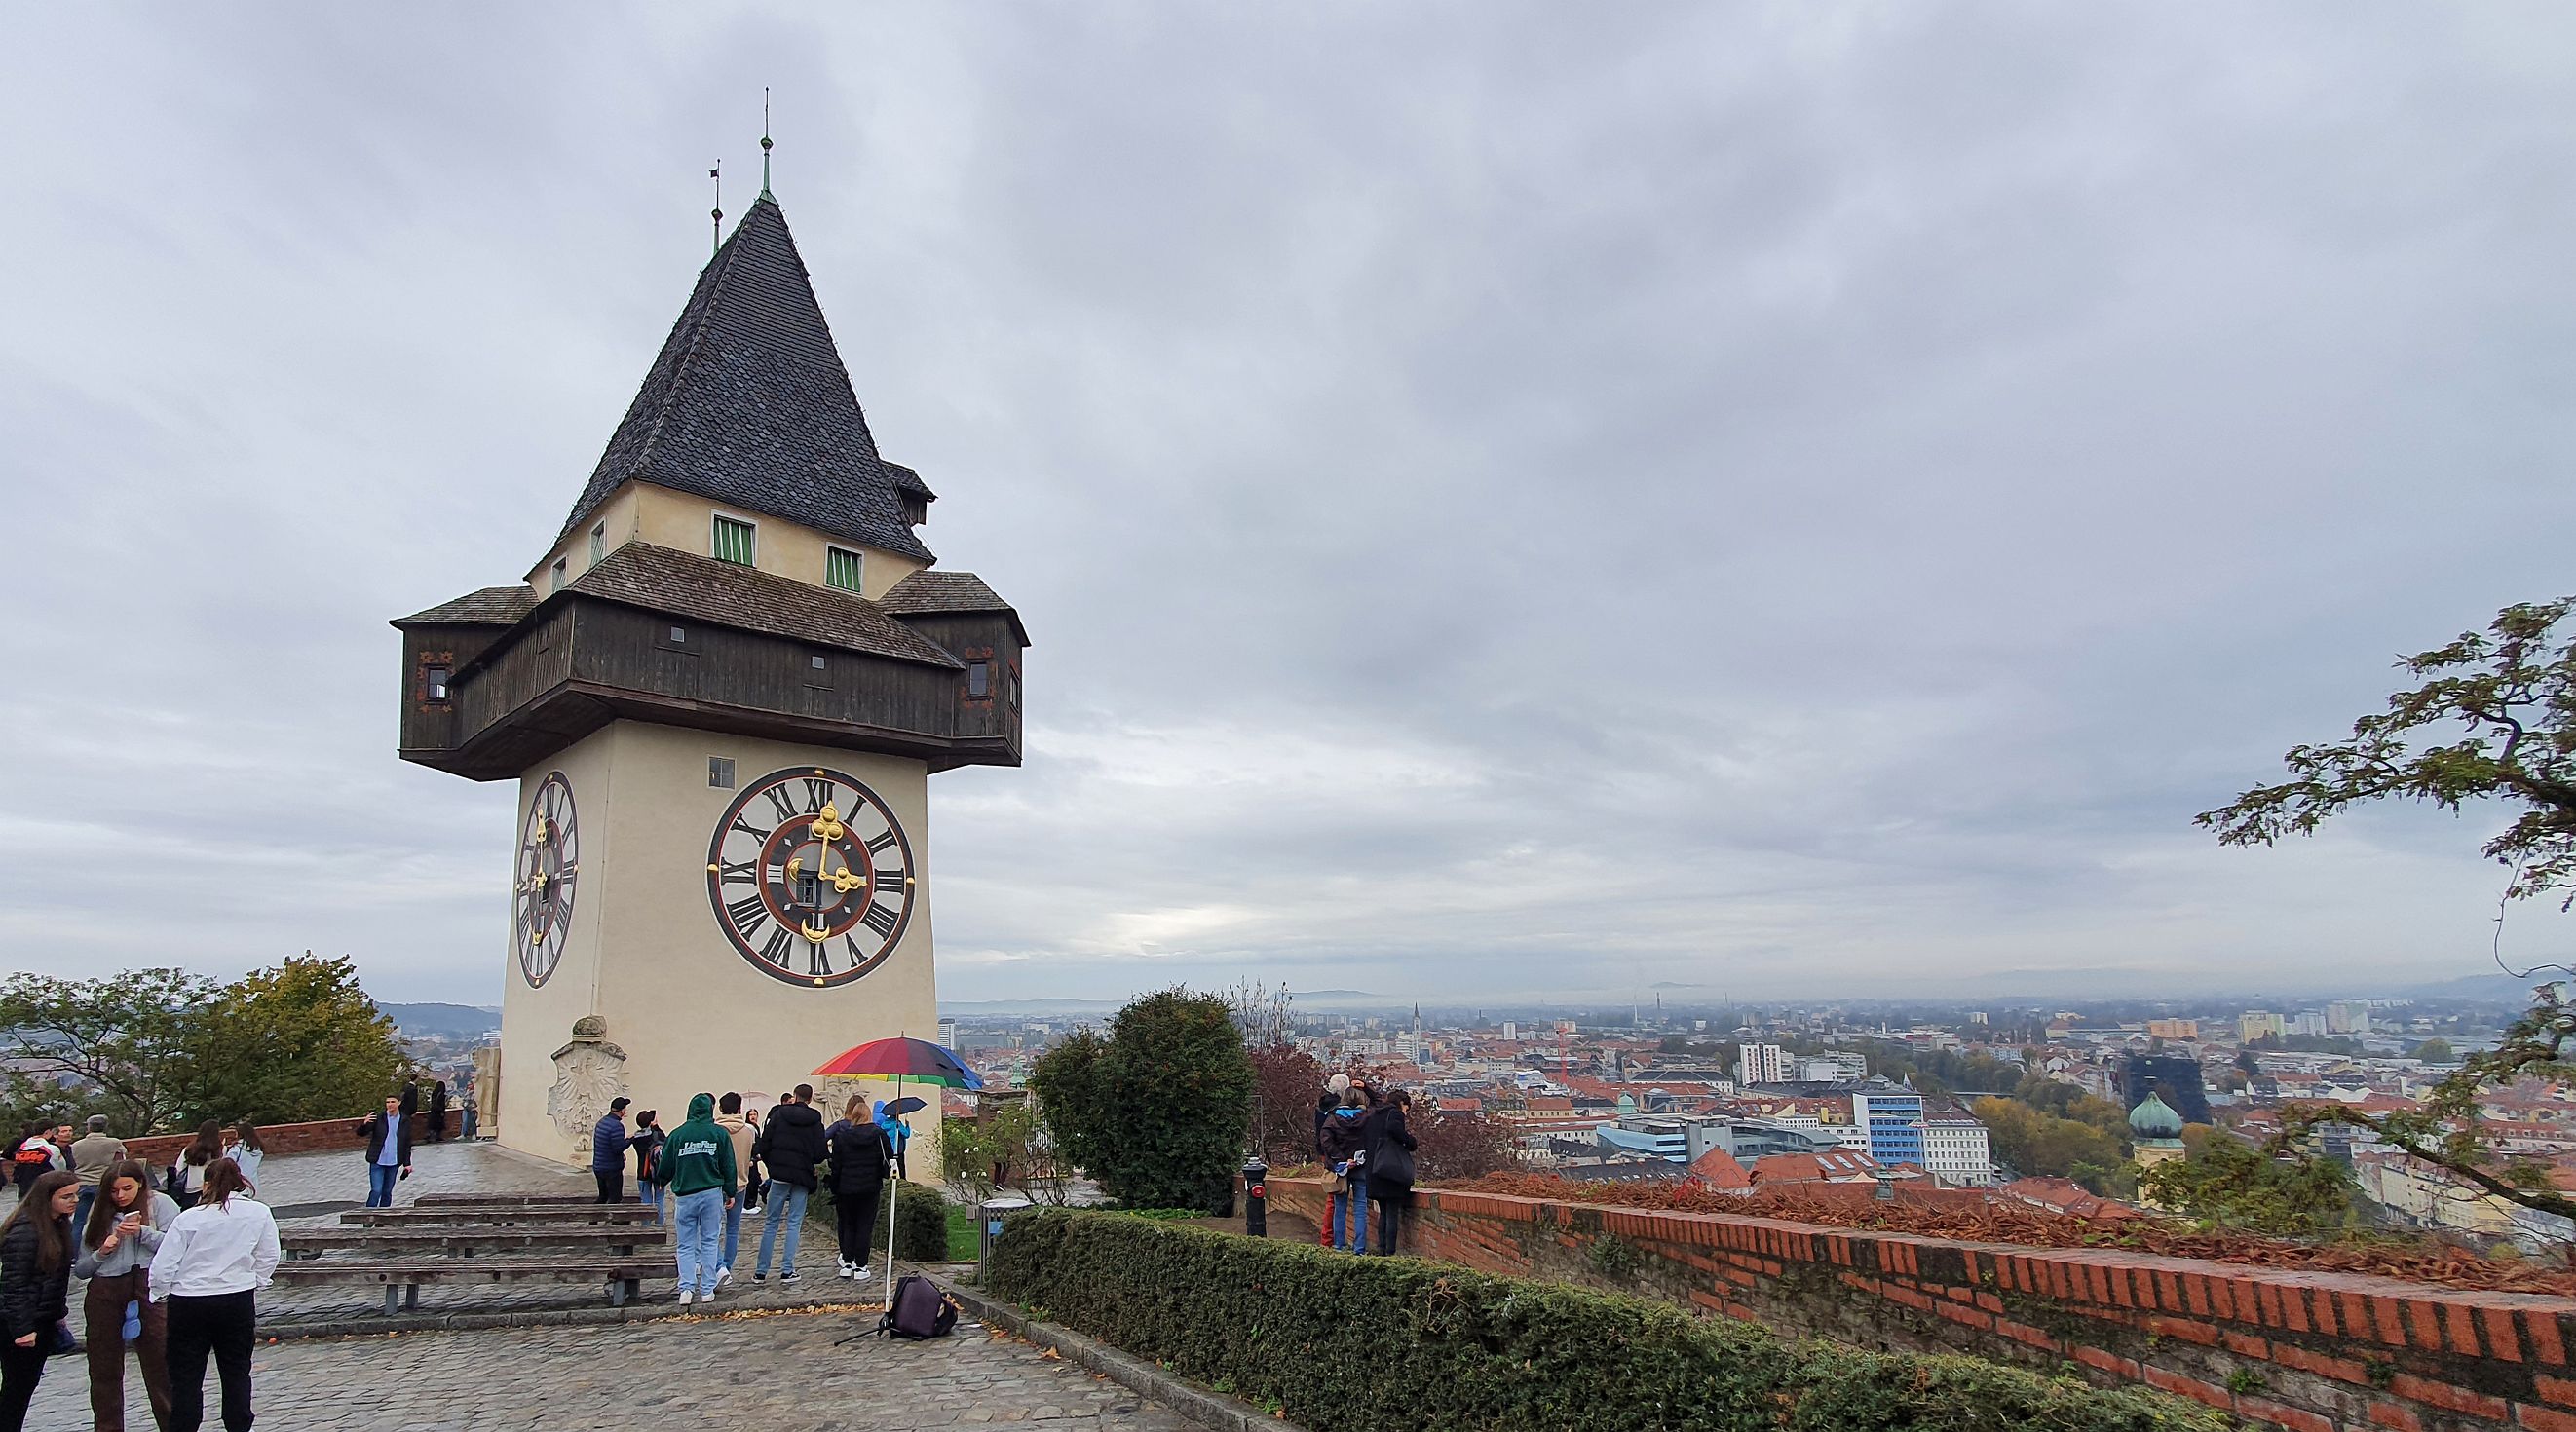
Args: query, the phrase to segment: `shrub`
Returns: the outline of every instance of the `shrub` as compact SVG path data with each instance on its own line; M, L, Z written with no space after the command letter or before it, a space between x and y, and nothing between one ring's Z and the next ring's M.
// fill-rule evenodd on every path
M1304 1426L1395 1427L1476 1432L1491 1428L1823 1432L1902 1427L1914 1432L2221 1432L2230 1422L2216 1412L2150 1392L2101 1389L1963 1357L1876 1354L1784 1340L1748 1323L1694 1318L1662 1304L1401 1258L1350 1258L1302 1244L1250 1239L1111 1213L1051 1209L1013 1216L987 1267L993 1292L1206 1384L1224 1382Z
M1255 1075L1224 999L1176 988L1140 998L1115 1015L1106 1041L1081 1030L1037 1059L1029 1082L1055 1145L1094 1177L1113 1199L1136 1206L1217 1209L1228 1205L1246 1142Z
M895 1252L900 1260L915 1262L945 1261L948 1256L949 1244L947 1202L937 1191L917 1184L905 1183L900 1185L895 1214Z

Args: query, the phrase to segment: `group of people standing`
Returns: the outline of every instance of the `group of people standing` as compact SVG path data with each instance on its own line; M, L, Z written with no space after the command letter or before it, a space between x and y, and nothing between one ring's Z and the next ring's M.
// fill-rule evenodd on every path
M592 1167L600 1203L623 1202L628 1155L634 1156L638 1201L651 1205L662 1220L664 1196L671 1197L681 1304L709 1301L733 1276L745 1214L763 1217L753 1283L766 1283L775 1260L782 1284L797 1284L799 1244L808 1203L828 1176L835 1203L840 1278L870 1280L869 1238L888 1176L901 1176L909 1126L859 1095L847 1099L842 1117L827 1128L808 1084L801 1084L763 1117L736 1092L691 1098L686 1122L665 1133L657 1110L638 1110L630 1117L631 1099L617 1096L592 1131Z
M203 1384L209 1356L218 1366L223 1426L241 1432L252 1426L250 1374L257 1290L270 1285L281 1251L270 1210L251 1195L263 1154L255 1126L237 1123L228 1142L219 1123L208 1123L159 1180L93 1115L86 1135L74 1141L68 1127L30 1128L11 1155L20 1198L0 1229L0 1432L20 1432L49 1357L87 1347L93 1422L98 1432L123 1432L126 1350L134 1349L155 1423L165 1432L197 1432L203 1421ZM84 1278L85 1340L69 1335L70 1283Z
M1377 1206L1378 1254L1391 1255L1397 1251L1403 1213L1408 1208L1416 1173L1414 1155L1419 1143L1406 1122L1412 1100L1402 1088L1384 1092L1339 1072L1329 1079L1315 1110L1316 1155L1336 1177L1323 1236L1339 1251L1367 1254L1371 1203Z

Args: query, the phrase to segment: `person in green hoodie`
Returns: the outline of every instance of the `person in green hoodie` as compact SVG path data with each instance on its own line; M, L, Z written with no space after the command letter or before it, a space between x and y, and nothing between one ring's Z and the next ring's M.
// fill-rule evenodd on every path
M657 1170L674 1196L680 1304L711 1301L718 1285L725 1214L735 1201L738 1173L732 1138L714 1121L714 1095L700 1092L689 1101L687 1121L667 1136Z

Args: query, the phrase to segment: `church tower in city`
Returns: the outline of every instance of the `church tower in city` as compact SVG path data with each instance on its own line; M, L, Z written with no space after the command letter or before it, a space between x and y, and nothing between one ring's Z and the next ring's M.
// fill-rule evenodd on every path
M507 985L498 1085L482 1102L505 1145L557 1159L586 1158L588 1128L620 1093L675 1120L695 1091L779 1094L833 1054L874 1037L936 1035L927 778L962 764L1020 764L1024 631L1014 610L973 574L940 570L918 533L935 495L913 470L880 456L779 205L765 190L708 265L560 530L518 583L484 589L393 622L403 635L400 757L473 780L518 782L516 838L491 900Z

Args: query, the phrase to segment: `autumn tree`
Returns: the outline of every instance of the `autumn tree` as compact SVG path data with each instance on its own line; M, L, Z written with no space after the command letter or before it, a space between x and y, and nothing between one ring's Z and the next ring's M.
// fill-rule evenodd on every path
M2200 1139L2187 1138L2188 1156L2149 1167L2138 1177L2139 1193L2160 1208L2205 1222L2274 1235L2298 1235L2330 1232L2346 1226L2351 1217L2352 1178L2339 1163L2324 1159L2284 1158L2198 1125Z
M2563 912L2576 903L2576 634L2560 630L2576 598L2508 606L2482 631L2398 661L2414 684L2389 696L2385 709L2356 719L2349 739L2294 747L2284 756L2290 779L2245 791L2236 801L2195 818L2227 845L2270 845L2287 836L2306 835L2343 812L2384 799L2426 803L2453 813L2497 808L2508 820L2482 844L2483 854L2507 867L2506 900L2557 896ZM2576 1014L2551 983L2539 987L2533 1004L2493 1050L2470 1056L2415 1109L2373 1115L2339 1105L2297 1105L2286 1111L2278 1148L2291 1149L2323 1123L2342 1123L2369 1129L2386 1143L2509 1203L2576 1218L2576 1202L2554 1189L2544 1163L2507 1155L2485 1125L2480 1095L2527 1078L2562 1084L2576 1071L2564 1048L2576 1031Z
M5 1056L11 1106L78 1104L80 1113L105 1113L118 1134L135 1135L174 1125L189 1111L187 1093L212 1051L200 1045L200 1011L216 997L216 983L175 968L157 968L86 980L70 980L22 972L0 983L0 1056Z

